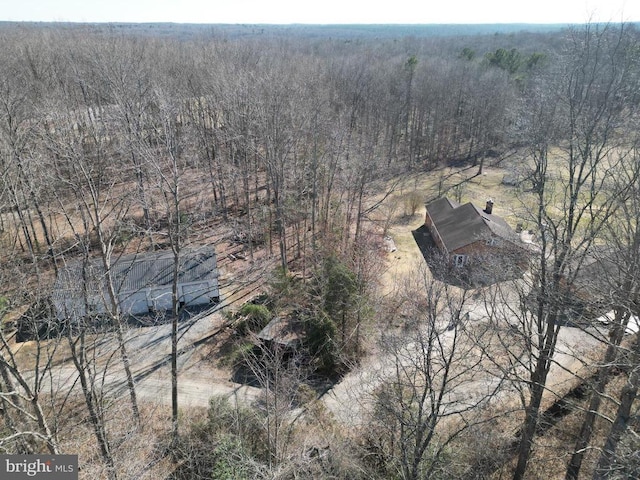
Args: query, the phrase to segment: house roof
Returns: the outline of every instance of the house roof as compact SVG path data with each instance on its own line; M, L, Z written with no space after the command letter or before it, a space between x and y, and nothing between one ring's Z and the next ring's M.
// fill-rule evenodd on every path
M146 288L166 286L171 285L173 278L173 252L161 252L133 254L119 257L112 262L111 269L113 285L116 293L135 292ZM54 285L54 295L67 294L71 292L82 292L82 285L86 285L87 291L94 293L100 292L106 288L105 279L105 270L100 260L92 260L83 268L83 262L76 262L68 264L60 269ZM196 282L218 277L215 251L213 247L208 246L196 249L186 250L181 254L180 265L178 272L178 283L182 284Z
M462 205L443 197L427 205L426 209L446 249L451 252L480 240L497 236L514 243L519 243L519 237L503 219L495 215L486 213L482 210L469 202Z

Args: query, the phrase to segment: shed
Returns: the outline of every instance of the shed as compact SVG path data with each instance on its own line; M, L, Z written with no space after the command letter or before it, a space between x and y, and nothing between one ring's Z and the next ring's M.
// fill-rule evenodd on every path
M286 350L293 350L300 346L302 342L303 334L297 323L287 318L275 317L257 334L257 338L263 345L271 347L280 347Z
M143 315L150 312L171 310L174 273L174 254L170 251L124 255L114 260L109 269L111 279L121 312L126 315ZM108 274L100 260L91 260L87 262L73 262L60 269L54 285L52 296L52 302L58 319L75 319L94 314L103 314L109 311L109 303ZM205 305L219 300L218 274L215 250L210 246L187 250L181 253L177 273L178 299L183 306Z

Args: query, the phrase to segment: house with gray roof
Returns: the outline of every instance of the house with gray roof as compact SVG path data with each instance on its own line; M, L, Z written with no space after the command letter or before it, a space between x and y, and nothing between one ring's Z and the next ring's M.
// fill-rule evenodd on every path
M177 288L178 300L182 306L205 305L219 300L218 274L215 250L210 246L182 251L177 271L175 269L173 251L142 253L118 257L114 260L107 271L100 260L71 263L59 269L52 295L52 302L56 316L60 320L72 320L79 319L92 315L99 315L112 311L108 284L110 280L121 312L125 315L144 315L149 313L171 310L173 305L172 296L174 276L177 272Z
M450 199L444 197L426 205L426 212L425 225L428 229L436 246L446 256L453 267L463 267L490 262L521 264L524 250L519 237L503 219L493 213L493 200L488 200L485 209L481 209L469 202L462 205Z

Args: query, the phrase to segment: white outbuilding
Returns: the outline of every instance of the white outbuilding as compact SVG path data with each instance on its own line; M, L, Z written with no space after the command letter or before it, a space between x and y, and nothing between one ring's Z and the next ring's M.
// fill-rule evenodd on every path
M108 275L101 261L75 262L60 269L54 285L52 296L52 302L57 318L61 320L72 320L106 313L111 310L108 283L110 277L122 315L143 315L153 312L172 310L172 294L174 277L177 273L177 295L180 306L199 306L219 301L218 273L215 250L210 246L186 250L180 254L178 267L176 271L173 252L169 251L133 254L119 257L112 262Z

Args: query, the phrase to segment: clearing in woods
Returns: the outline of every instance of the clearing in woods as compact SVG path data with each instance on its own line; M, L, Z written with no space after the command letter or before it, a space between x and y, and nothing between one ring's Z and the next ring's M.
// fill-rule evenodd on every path
M236 309L259 292L277 263L276 259L269 258L264 250L256 251L254 262L235 255L237 244L230 233L218 237L216 245L221 271L222 304L180 323L179 357L179 401L182 406L207 407L211 395L223 394L241 401L253 401L261 395L258 388L232 382L230 369L219 365L221 349L231 332L223 311L227 308ZM425 261L412 233L424 223L424 203L445 195L462 202L471 201L481 207L488 197L494 200L497 213L513 225L516 211L506 209L517 206L512 188L502 185L502 179L507 172L500 168L485 167L483 175L476 175L476 168L457 171L445 169L439 173L419 174L403 180L385 200L370 221L373 230L391 237L396 249L387 253L386 265L378 286L382 297L392 296L400 289L409 274L424 265ZM170 367L170 324L163 324L149 327L128 329L127 342L139 397L147 402L169 405L171 384ZM384 360L377 355L375 342L371 342L369 355L360 366L349 373L322 398L324 402L337 418L351 424L361 416L355 413L362 407L361 400L375 389L384 373ZM565 329L559 341L559 357L564 367L558 369L554 384L570 388L574 371L583 365L578 359L595 346L593 340L575 329ZM76 381L74 368L61 349L51 380L56 387L69 388ZM127 394L124 373L118 362L111 362L105 381L107 389L117 394ZM116 338L108 338L97 346L102 352L116 351ZM28 357L34 346L27 342L14 346L21 356ZM473 320L482 321L484 306L479 304L471 307ZM420 203L411 216L411 197L420 199Z

